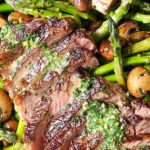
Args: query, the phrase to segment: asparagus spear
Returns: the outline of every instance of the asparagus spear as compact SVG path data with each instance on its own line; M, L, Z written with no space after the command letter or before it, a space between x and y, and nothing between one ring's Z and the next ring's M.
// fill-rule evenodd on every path
M145 64L150 64L150 55L145 56L139 55L141 56L134 56L126 58L123 58L123 66L131 66ZM94 75L104 75L108 73L113 71L114 67L114 61L111 62L106 64L102 66L101 66L95 70Z
M13 11L13 8L5 3L1 3L3 4L0 4L0 13L9 12Z
M127 14L125 18L128 19L132 19L132 20L144 23L150 23L150 14L145 14L137 12L138 13L131 13Z
M126 15L130 7L130 5L132 2L132 0L121 0L121 5L117 8L119 9L116 9L114 13L113 13L111 17L112 17L112 18L115 22L116 23L117 23L122 19L124 15ZM106 20L93 34L96 41L100 41L102 39L106 36L107 36L108 32L108 20Z
M133 5L137 6L138 7L142 10L146 12L150 13L150 3L146 2L142 0L133 0Z
M61 1L47 0L28 0L24 1L20 0L6 0L6 2L16 10L22 12L26 14L39 15L40 15L40 12L37 12L43 10L41 11L47 10L47 12L43 12L45 13L49 13L50 16L52 16L52 15L57 17L57 15L59 16L63 14L60 14L60 12L56 14L53 12L48 12L48 10L52 7L55 8L53 7L59 8L60 11L73 15L75 15L79 16L84 19L96 20L95 19L95 17L89 13L86 13L78 11L77 9L68 2ZM34 11L34 13L31 12Z
M128 50L125 49L124 51L125 55L130 55L139 53L143 52L148 51L150 50L150 37L148 38L147 38L130 46L126 49Z
M119 37L119 32L117 27L115 23L112 18L109 18L109 22L108 24L110 36L110 39L111 45L114 51L114 69L115 75L119 84L125 87L126 85L125 79L124 76L122 61L121 46L120 40Z
M3 89L4 86L2 78L0 78L0 89Z
M4 131L1 127L0 130L0 141L3 140L7 141L9 143L15 143L17 139L17 138L14 132L13 132L6 130Z
M104 76L105 79L111 82L117 82L117 80L115 74L110 74L112 75L108 75ZM144 69L145 67L150 73L150 65L144 65ZM125 71L124 75L127 79L128 73L129 72L126 72Z

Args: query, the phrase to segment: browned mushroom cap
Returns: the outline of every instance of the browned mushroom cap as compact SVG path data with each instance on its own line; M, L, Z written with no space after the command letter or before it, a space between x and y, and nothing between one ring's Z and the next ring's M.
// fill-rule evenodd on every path
M91 0L70 0L71 3L80 11L88 11L91 7Z
M4 124L5 129L16 132L18 125L18 121L14 119L9 119L11 120L6 121Z
M24 23L29 22L34 19L32 18L34 17L32 17L28 15L26 15L22 13L15 11L13 12L9 15L8 20L15 23Z
M144 94L145 96L147 92L150 91L150 75L149 73L145 68L141 67L137 67L135 68L130 72L127 80L127 84L129 92L134 96L138 98L140 98L144 96Z
M0 16L0 27L1 27L6 23L6 19L2 16Z
M102 40L99 47L100 52L101 56L105 58L106 60L111 61L113 60L114 56L113 48L112 48L109 40Z
M9 96L2 90L0 90L0 123L6 121L11 115L12 110L12 106Z
M112 4L113 6L116 2L116 0L92 0L92 8L96 9L97 11L101 12L101 13L106 15L112 7Z
M119 26L119 35L121 39L122 43L123 44L127 42L127 40L128 42L130 38L130 34L140 30L139 26L136 22L130 21L126 21L128 22L125 22Z
M137 42L149 37L150 37L150 32L146 31L139 31L137 32L131 33L129 36L129 41L135 43L133 42Z

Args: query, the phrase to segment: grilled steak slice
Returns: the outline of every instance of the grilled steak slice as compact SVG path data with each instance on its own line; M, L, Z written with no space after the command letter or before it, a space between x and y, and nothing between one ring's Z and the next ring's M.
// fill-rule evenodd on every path
M132 104L131 104L134 109L135 114L138 116L142 118L149 119L150 119L150 105L147 103L145 103L141 100L136 100L132 101Z
M30 22L25 24L13 25L6 25L1 28L0 35L0 61L1 64L8 62L6 61L11 61L15 59L16 59L16 57L20 56L19 54L25 50L23 42L25 41L33 39L36 37L38 37L40 43L41 39L45 44L49 46L54 43L59 41L67 35L72 32L75 27L75 23L72 19L68 18L59 20L57 18L53 18L49 20L40 19L34 20ZM28 44L32 44L30 43L25 43ZM20 53L18 52L21 51Z
M94 134L92 133L89 133L85 134L80 134L71 141L69 148L69 150L77 150L81 149L79 150L84 150L88 149L91 150L95 149L100 145L102 144L104 139L103 138L102 134L98 133Z
M146 120L144 119L140 121L140 123L139 121L137 125L127 125L126 128L127 131L126 132L127 136L133 136L143 134L150 134L150 120Z
M44 99L44 95L50 93L54 93L49 96L49 101L53 100L54 103L53 98L56 92L56 87L60 80L66 80L65 77L60 76L65 76L63 72L67 72L70 73L81 67L85 68L89 66L92 68L97 67L98 63L97 59L92 55L96 52L96 47L89 34L82 29L73 31L74 26L74 22L69 18L60 20L53 18L48 21L41 19L34 20L31 22L21 25L23 29L25 35L19 38L17 42L21 44L24 50L22 55L18 56L15 60L10 63L6 65L1 74L6 81L6 86L12 99L14 99L15 104L18 110L25 110L23 111L19 111L24 120L28 123L32 122L31 118L34 110L36 109L35 106L40 105L40 101ZM50 86L55 83L56 83L54 87ZM33 35L37 36L33 40ZM0 52L5 52L2 48ZM88 64L89 60L91 60L91 64ZM61 94L65 94L67 95L67 91ZM29 46L33 43L32 47ZM17 44L14 46L17 47ZM30 99L30 102L27 100ZM11 48L9 51L11 52Z
M122 146L123 148L132 149L136 148L141 147L144 145L150 146L150 134L145 134L143 135L133 136L128 138L127 140L122 143Z
M84 114L80 116L80 112L82 112L82 108L83 108L85 103L90 99L94 102L96 95L98 94L101 99L105 100L110 99L113 95L116 99L120 100L120 96L116 95L113 89L111 92L111 88L110 84L107 83L104 79L100 78L91 78L87 77L82 79L80 78L77 83L74 87L72 91L72 99L71 101L67 101L67 105L65 105L63 109L62 109L48 121L46 117L43 117L43 120L40 121L33 133L33 126L27 126L25 134L25 138L26 142L33 143L29 146L33 149L37 149L36 143L40 143L40 146L38 145L42 149L71 149L75 148L75 143L78 143L79 148L86 148L84 149L90 148L92 149L98 147L100 143L101 143L103 138L101 134L96 132L97 133L90 133L86 134L86 139L82 141L84 142L79 143L80 139L84 138L81 135L84 133L86 120L83 118ZM40 130L42 126L46 119L47 122L46 129L39 135L39 132L35 132L39 130ZM89 141L90 139L91 144L89 145L83 145ZM40 137L38 136L45 137L43 142L40 140L44 138L38 138ZM52 113L48 112L46 116ZM108 89L110 92L106 92ZM44 136L44 132L46 133Z
M17 53L10 60L9 57L13 53L11 47L13 43L5 39L1 39L3 46L2 44L0 48L1 55L5 54L5 50L3 45L8 45L7 50L9 53L6 57L7 61L0 61L3 65L3 69L1 74L5 80L5 86L9 93L11 97L14 101L16 109L18 110L20 115L26 124L25 140L31 144L33 149L38 145L38 149L43 149L42 146L43 136L47 129L48 124L51 120L51 117L57 113L64 105L66 102L70 102L74 100L73 95L73 91L78 84L81 80L81 74L76 70L83 70L83 68L89 67L94 68L98 65L98 61L94 55L97 49L90 35L83 29L74 30L74 24L73 20L68 18L59 20L55 18L49 20L37 19L27 23L19 25L21 29L18 33L18 25L8 25L9 29L9 35L12 30L14 40L17 43L14 43L13 47ZM84 126L84 122L80 117L79 120L69 123L64 131L60 136L65 135L67 141L67 136L71 140L73 136L81 130L80 126L76 128L80 122L82 128ZM66 133L66 135L65 130L70 130L73 135L71 136ZM52 143L57 143L57 141L53 139ZM20 46L21 52L16 49ZM46 144L44 148L49 147L49 144Z

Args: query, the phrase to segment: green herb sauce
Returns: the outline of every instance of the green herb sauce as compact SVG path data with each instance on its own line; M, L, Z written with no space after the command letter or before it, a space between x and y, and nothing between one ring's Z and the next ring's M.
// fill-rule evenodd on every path
M48 71L55 71L57 69L62 69L68 66L68 63L67 58L69 57L65 56L58 56L58 54L57 53L52 51L48 48L47 48L44 53L44 54L48 59Z
M91 84L94 82L95 78L96 77L91 77L93 78L86 78L82 79L81 83L80 83L79 87L76 88L73 93L75 99L79 99L82 100L86 99L86 93L84 93L88 90L91 90L92 88L91 89Z
M91 101L89 102L85 102L79 114L79 116L83 117L86 121L86 132L91 132L95 133L99 132L103 134L104 138L104 141L101 147L100 146L100 150L120 150L119 147L119 146L124 138L124 125L121 125L119 121L119 112L117 108L112 104L111 104L108 106L107 106L103 103L99 101Z
M102 147L100 147L100 150L120 150L119 147L119 146L124 138L125 138L124 133L124 125L121 125L119 121L119 110L112 104L108 105L108 106L101 102L100 101L88 100L89 101L85 101L82 108L78 114L78 116L79 116L86 120L86 127L85 132L91 132L95 133L100 132L104 137L104 141ZM74 90L74 98L77 100L82 100L86 99L86 94L85 94L87 90L91 90L91 85L94 81L95 79L94 77L92 78L86 78L82 80L80 85ZM102 87L102 91L106 92L106 87ZM77 118L78 117L74 117L73 120Z

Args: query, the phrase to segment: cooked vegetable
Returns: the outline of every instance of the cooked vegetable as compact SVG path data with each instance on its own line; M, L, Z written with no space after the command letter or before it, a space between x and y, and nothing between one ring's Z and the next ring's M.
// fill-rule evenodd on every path
M70 0L70 1L74 6L75 7L80 11L88 11L91 7L91 1L89 0Z
M123 66L130 66L144 64L150 64L150 55L146 56L134 56L126 58L123 58ZM95 70L94 75L103 75L113 71L114 67L114 61L111 62L106 64L102 66L101 66Z
M150 75L148 71L143 67L137 67L133 69L130 73L128 77L127 84L129 92L134 96L138 98L140 98L144 96L144 94L145 96L147 92L150 91Z
M110 45L110 41L108 40L102 40L99 47L100 52L101 56L105 58L106 60L111 61L114 59L114 54L112 46Z
M10 12L13 11L13 8L5 3L1 3L3 4L0 4L0 13L6 12Z
M10 119L12 120L9 120L6 122L4 124L5 129L16 132L18 126L18 122L14 119Z
M116 1L117 0L92 0L92 7L103 14L107 15L106 14L108 13L112 6Z
M148 38L147 38L130 46L128 48L124 50L125 55L131 55L143 52L149 51L150 49L150 37Z
M3 80L4 79L0 78L0 89L3 89L4 84L3 86Z
M140 29L139 25L135 22L131 21L126 21L128 22L125 22L118 27L119 29L119 35L123 43L127 43L125 42L129 41L130 37L131 37L130 34L134 32L141 30Z
M22 12L26 14L29 14L35 16L39 16L48 18L49 17L55 16L59 18L64 17L67 15L63 13L62 12L64 12L72 15L76 15L82 17L80 18L95 20L94 16L90 14L78 11L75 7L70 4L70 3L62 1L55 1L47 0L49 1L38 0L34 0L30 1L30 0L25 1L19 0L6 0L6 2L16 10ZM52 10L50 9L54 7L54 8L58 8L58 11L56 11L53 9ZM60 13L59 10L61 11Z
M130 7L130 5L132 2L132 0L122 0L121 3L122 4L118 7L119 8L115 10L112 16L111 16L113 20L117 23L122 19L124 15L126 15ZM99 28L93 33L96 41L99 41L103 38L107 36L108 32L108 20L107 20L99 27L101 28Z
M150 13L150 3L147 2L142 0L133 0L133 5L138 7L142 10L146 12Z
M23 23L31 21L31 20L34 18L28 15L26 15L22 13L15 11L13 12L9 15L8 20L9 21L17 23Z
M6 23L6 19L0 15L0 27L1 27Z
M149 37L150 37L150 32L144 31L137 31L139 32L135 32L131 34L130 33L129 41L133 42L137 42Z
M125 18L134 20L135 21L141 22L144 23L150 23L150 14L146 14L137 12L135 13L128 13L125 17Z
M12 110L12 106L9 96L2 90L0 90L0 123L6 121L11 115Z
M15 143L17 139L17 138L14 132L8 131L9 130L4 130L0 128L0 140L4 140L9 143Z
M25 126L21 119L19 121L18 127L16 133L16 134L18 138L17 142L15 144L8 147L3 150L26 150L23 143L21 142L23 133L24 133Z
M114 51L114 69L115 75L119 84L125 87L126 85L125 79L124 76L122 61L121 46L120 40L119 37L119 32L115 23L110 17L109 19L109 24L108 24L110 36L111 45Z

